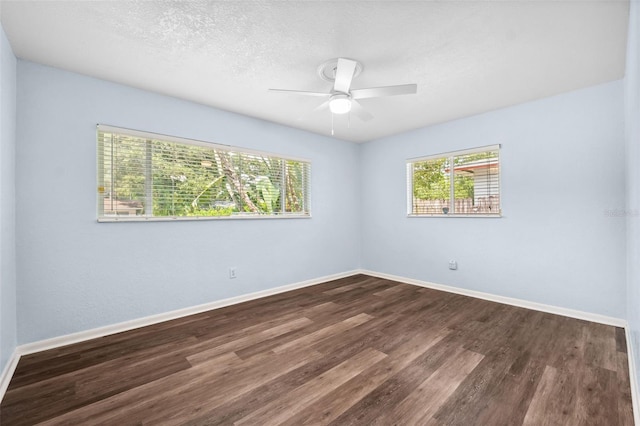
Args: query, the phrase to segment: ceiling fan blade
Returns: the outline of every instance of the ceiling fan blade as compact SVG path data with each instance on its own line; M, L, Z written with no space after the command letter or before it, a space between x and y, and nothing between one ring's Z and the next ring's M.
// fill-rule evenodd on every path
M364 109L360 103L352 99L351 102L351 108L350 112L363 121L368 121L374 118L371 114Z
M297 117L296 121L302 121L307 119L312 113L328 108L329 102L328 100L322 103L312 110L310 111L306 111L302 113Z
M328 100L317 106L313 111L318 111L323 109L328 108L330 101Z
M281 89L267 89L270 91L287 93L292 94L305 95L309 96L328 97L332 95L329 93L314 92L306 91L293 90Z
M334 86L334 91L345 93L349 93L354 74L356 68L357 62L355 61L343 58L338 58Z
M392 96L398 95L413 94L417 93L417 84L407 84L401 85L372 88L356 89L351 91L351 95L353 99L364 99L368 98Z

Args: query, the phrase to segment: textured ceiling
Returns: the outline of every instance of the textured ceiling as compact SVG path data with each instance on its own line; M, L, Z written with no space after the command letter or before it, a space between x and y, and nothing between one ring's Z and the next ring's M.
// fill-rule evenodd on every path
M624 70L629 1L375 1L21 1L1 1L2 24L17 57L193 101L330 136L332 115L327 110L312 112L322 99L268 92L269 87L329 92L331 85L317 77L316 68L327 59L345 56L362 62L365 70L354 80L352 88L418 83L418 95L362 100L362 105L376 117L368 123L344 116L335 116L335 137L346 140L364 141L621 78Z

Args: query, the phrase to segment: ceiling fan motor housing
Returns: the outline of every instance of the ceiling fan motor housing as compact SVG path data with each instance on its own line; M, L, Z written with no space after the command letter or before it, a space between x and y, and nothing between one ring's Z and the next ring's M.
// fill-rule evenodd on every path
M337 69L338 59L340 58L335 58L324 62L319 66L317 70L318 74L321 79L330 83L334 83ZM362 63L358 61L350 60L356 62L353 78L357 77L364 69Z

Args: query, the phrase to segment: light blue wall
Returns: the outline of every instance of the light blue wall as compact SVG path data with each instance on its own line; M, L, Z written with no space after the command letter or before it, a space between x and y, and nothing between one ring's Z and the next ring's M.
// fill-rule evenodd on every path
M635 361L638 383L640 383L640 2L631 0L630 9L630 15L625 83L625 108L626 130L627 166L627 206L626 210L627 230L627 264L628 270L627 293L627 319L629 323Z
M19 60L18 79L16 176L17 198L18 341L25 343L362 267L367 269L621 318L626 316L626 275L625 218L617 214L625 208L624 82L619 81L358 145L340 141L187 102ZM102 123L262 150L312 159L312 219L98 224L95 220L95 123ZM502 144L503 219L406 218L406 158L497 143ZM238 267L238 279L228 280L227 267ZM448 259L458 260L459 271L447 270Z
M359 266L358 251L360 240L357 211L358 145L312 134L262 121L20 60L18 64L18 145L16 155L19 343L25 343L92 328L355 269ZM289 156L308 158L312 161L311 197L312 219L131 223L96 223L96 123L100 123L262 150ZM228 279L228 266L237 266L237 279Z
M15 233L15 177L16 113L16 60L2 27L0 25L0 372L4 369L16 346L17 319L16 312L16 256Z
M625 205L623 111L623 83L618 81L485 114L413 131L364 144L361 152L362 222L362 264L365 269L620 318L625 318L625 217L607 217L606 210L623 210ZM503 218L406 218L406 159L491 144L501 144ZM448 259L458 260L458 271L448 270Z

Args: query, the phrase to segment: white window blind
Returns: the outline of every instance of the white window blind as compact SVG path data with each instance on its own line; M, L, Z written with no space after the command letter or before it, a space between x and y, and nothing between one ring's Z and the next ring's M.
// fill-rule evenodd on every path
M309 161L286 158L275 155L185 139L99 125L97 131L98 221L224 218L237 217L309 217L309 187L310 165Z
M407 209L410 216L501 216L500 197L500 145L485 147L447 153L407 160Z

